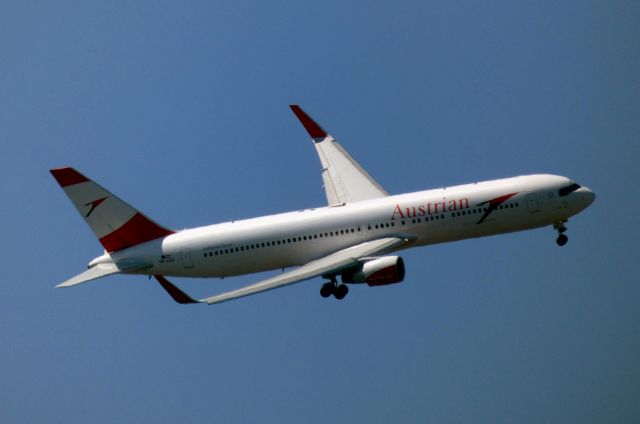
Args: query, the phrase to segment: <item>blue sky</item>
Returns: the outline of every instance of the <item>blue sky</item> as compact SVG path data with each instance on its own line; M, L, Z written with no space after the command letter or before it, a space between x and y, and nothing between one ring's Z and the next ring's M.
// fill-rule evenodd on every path
M0 184L4 273L0 291L0 421L13 423L52 422L310 422L482 422L637 422L640 418L640 316L638 312L638 168L640 125L640 7L637 2L556 1L436 2L195 2L8 2L0 4ZM178 229L325 204L318 159L306 134L286 105L300 103L390 192L395 193L523 174L546 172L570 176L598 193L596 203L568 223L569 245L558 249L552 228L405 251L408 278L400 285L378 288L355 287L343 302L319 298L320 279L218 306L176 306L156 284L143 277L119 276L60 291L54 285L82 271L101 248L47 171L54 167L73 165L166 226ZM254 275L224 280L174 280L189 293L205 297L264 277Z

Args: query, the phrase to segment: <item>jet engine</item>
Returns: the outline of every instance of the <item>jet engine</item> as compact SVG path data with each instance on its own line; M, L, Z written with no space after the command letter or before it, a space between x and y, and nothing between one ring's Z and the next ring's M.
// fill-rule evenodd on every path
M342 281L345 283L366 283L370 286L379 286L397 283L403 281L405 274L405 268L403 259L398 256L384 256L386 257L368 258L364 259L360 266L354 270L342 274Z

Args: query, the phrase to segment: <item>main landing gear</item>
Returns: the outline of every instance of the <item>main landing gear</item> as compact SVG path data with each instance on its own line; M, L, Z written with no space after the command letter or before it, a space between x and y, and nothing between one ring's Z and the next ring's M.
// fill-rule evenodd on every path
M348 287L344 284L338 285L336 280L334 277L332 280L322 285L321 290L320 288L320 293L323 298L327 298L333 295L336 299L340 300L344 298L348 293Z
M560 246L564 246L568 241L568 237L563 233L567 231L567 227L563 224L567 221L565 221L555 224L554 225L555 230L556 229L558 233L558 238L557 236L556 243Z

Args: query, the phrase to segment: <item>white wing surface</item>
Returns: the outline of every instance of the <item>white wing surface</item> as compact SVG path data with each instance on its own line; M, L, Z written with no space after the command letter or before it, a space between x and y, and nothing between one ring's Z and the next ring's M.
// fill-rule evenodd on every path
M297 105L290 105L291 109L298 118L313 140L323 168L322 176L327 199L330 206L338 205L388 196L387 192L364 170L333 137L324 130Z
M68 280L55 286L58 288L68 287L83 283L110 275L122 272L115 264L111 263L102 263L104 264L99 264Z
M61 288L74 286L83 283L114 274L124 272L132 272L151 268L151 264L145 262L125 260L117 263L108 262L98 263L82 273L64 282L57 285L56 288Z
M263 292L324 275L334 275L357 264L359 259L368 256L384 253L408 243L408 239L400 237L388 237L367 242L347 248L329 255L310 262L296 269L245 287L200 300L192 299L161 276L156 276L156 278L169 294L179 303L200 303L215 304Z

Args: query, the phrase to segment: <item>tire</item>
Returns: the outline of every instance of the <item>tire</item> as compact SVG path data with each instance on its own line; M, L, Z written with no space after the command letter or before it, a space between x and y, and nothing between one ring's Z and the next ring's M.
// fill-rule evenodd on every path
M347 295L349 290L347 286L345 284L341 284L341 285L337 287L334 293L334 295L336 299L341 300Z
M323 298L327 298L331 296L334 292L334 287L333 283L327 283L323 284L320 290L320 294Z
M557 239L556 242L558 245L559 246L563 246L568 242L568 238L566 235L562 234L560 234Z

